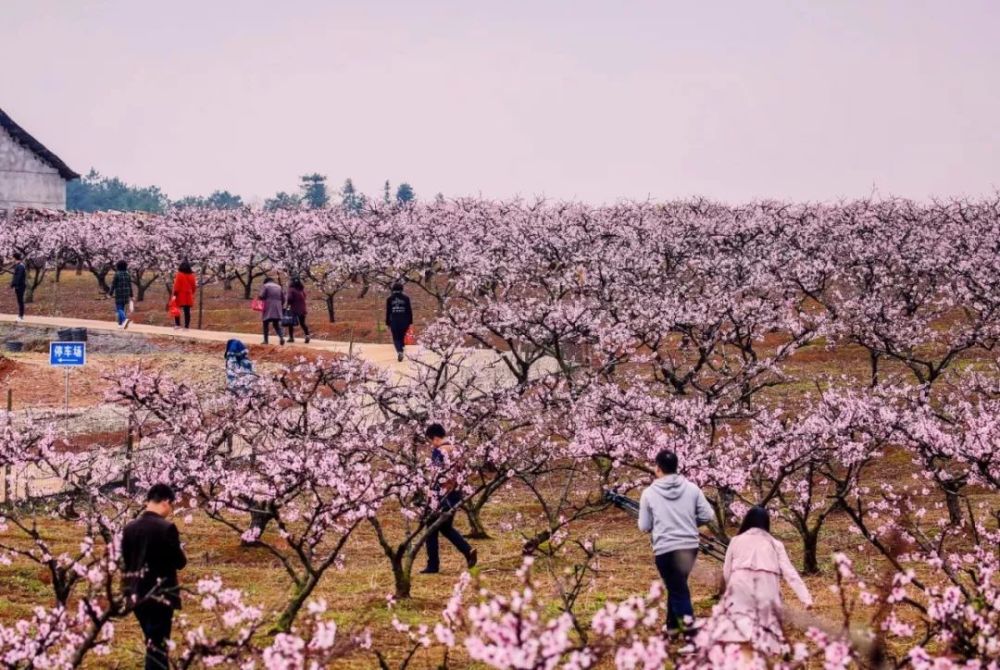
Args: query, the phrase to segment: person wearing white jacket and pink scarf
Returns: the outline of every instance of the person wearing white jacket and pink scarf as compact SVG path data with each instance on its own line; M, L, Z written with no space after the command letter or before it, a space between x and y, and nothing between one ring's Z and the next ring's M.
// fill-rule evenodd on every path
M789 559L783 544L770 534L770 516L764 507L753 507L748 512L741 526L740 533L729 542L723 569L726 588L722 601L716 610L717 615L712 637L716 643L752 644L755 649L763 650L772 649L783 640L782 621L781 579L786 580L794 593L809 609L814 602L805 584Z

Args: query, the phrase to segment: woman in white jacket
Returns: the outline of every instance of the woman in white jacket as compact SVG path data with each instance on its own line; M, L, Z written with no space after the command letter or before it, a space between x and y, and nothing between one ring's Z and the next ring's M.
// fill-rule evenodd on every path
M726 554L723 572L727 588L718 609L712 637L718 643L750 644L761 651L772 650L783 641L781 622L782 605L780 584L783 578L807 608L811 608L813 600L805 584L789 559L783 544L770 534L770 516L764 507L753 507L746 514L738 535L731 540Z

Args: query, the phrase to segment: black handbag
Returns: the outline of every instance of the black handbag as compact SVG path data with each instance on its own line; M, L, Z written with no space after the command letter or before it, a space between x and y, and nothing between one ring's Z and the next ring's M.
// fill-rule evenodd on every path
M292 327L298 325L298 319L296 315L292 313L290 309L286 308L283 312L280 322L281 326Z

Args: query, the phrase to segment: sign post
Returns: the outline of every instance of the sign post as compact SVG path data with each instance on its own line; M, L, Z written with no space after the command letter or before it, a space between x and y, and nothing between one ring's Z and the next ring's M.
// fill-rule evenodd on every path
M65 389L64 412L68 417L69 409L69 369L75 367L83 367L86 363L86 342L50 342L49 357L50 366L62 367L64 371Z

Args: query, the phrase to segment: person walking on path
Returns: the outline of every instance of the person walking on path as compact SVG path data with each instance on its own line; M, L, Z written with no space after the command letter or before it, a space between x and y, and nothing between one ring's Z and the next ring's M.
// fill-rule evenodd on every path
M307 345L310 341L310 334L306 320L307 314L307 300L304 288L304 285L300 279L295 278L291 281L287 296L287 304L288 310L295 319L297 323L301 327L304 334L304 341ZM288 342L294 342L294 325L288 324Z
M446 466L446 455L450 453L451 447L446 441L446 431L442 425L435 423L426 427L425 436L432 447L431 460L432 468L438 471L433 487L440 502L438 511L429 519L429 524L435 523L443 516L445 521L436 529L428 533L426 540L427 564L421 574L437 574L440 570L439 543L439 535L444 535L465 558L469 568L475 567L478 559L477 552L453 525L454 512L462 501L462 496L453 480L439 481Z
M174 280L172 295L176 300L176 306L182 311L184 320L183 328L186 330L190 328L191 310L194 304L194 299L197 288L196 278L191 266L186 260L179 264ZM180 316L175 316L175 328L180 328L181 324Z
M285 344L283 333L280 325L285 301L283 289L270 277L265 277L259 298L263 303L262 317L263 329L263 344L269 344L269 326L273 326L274 331L278 335L280 346Z
M397 353L397 360L401 362L404 357L405 335L413 323L413 319L410 298L403 293L403 287L402 283L397 282L392 285L391 293L386 302L386 308L385 323L391 332L394 346Z
M655 565L667 589L667 632L692 629L694 614L688 582L688 578L693 568L699 547L699 527L715 520L715 513L701 490L678 473L678 457L673 451L661 450L655 458L657 479L641 494L638 522L639 530L651 534Z
M18 309L18 314L17 321L23 321L25 308L24 298L27 285L27 276L26 267L21 253L15 252L13 256L16 262L14 266L12 280L10 286L14 291Z
M770 534L770 515L764 507L756 506L747 511L738 535L731 540L726 553L723 571L726 587L721 603L717 608L717 623L712 632L712 639L719 642L752 645L756 649L767 652L779 648L784 638L781 623L782 605L780 583L783 578L807 609L812 607L813 600L805 584L792 564L782 543Z
M121 260L116 263L116 269L108 296L114 297L118 325L122 329L126 329L131 322L127 314L131 310L133 294L132 284L126 261Z
M150 488L146 497L146 509L139 517L125 526L122 537L121 553L124 567L125 592L136 604L134 612L146 641L145 670L162 670L168 667L167 642L171 634L173 611L181 608L177 571L185 567L187 559L181 546L177 527L166 518L172 513L175 494L169 484L157 483Z

